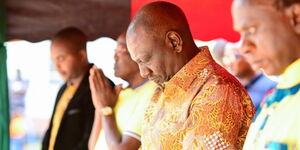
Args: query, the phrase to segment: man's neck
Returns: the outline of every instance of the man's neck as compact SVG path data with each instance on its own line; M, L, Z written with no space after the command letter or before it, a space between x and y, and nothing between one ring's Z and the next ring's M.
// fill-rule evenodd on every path
M129 84L129 87L134 89L135 88L143 83L146 79L141 77L140 74L141 73L136 73L134 76L126 80Z
M244 85L248 83L251 79L258 75L258 73L254 71L251 72L241 77L239 77L239 81Z
M190 45L192 46L187 46L186 49L183 50L184 54L183 55L182 54L180 58L175 61L176 63L174 64L174 68L176 71L176 73L185 65L191 60L200 52L198 47L195 45Z
M79 84L80 84L82 79L84 75L81 75L76 78L70 79L72 80L67 81L67 85L70 86L79 86Z
M200 52L198 47L195 45L193 45L190 49L188 55L188 62L192 59Z
M88 64L83 65L81 69L82 70L80 74L79 76L78 74L78 77L72 79L68 81L67 80L67 85L79 86L79 85L84 77L86 73L90 67L88 66L91 64L86 63Z

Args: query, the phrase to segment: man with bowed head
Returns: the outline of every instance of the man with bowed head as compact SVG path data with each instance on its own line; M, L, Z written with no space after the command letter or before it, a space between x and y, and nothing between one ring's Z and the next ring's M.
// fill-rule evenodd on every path
M223 68L214 61L207 47L199 48L195 45L185 16L182 10L176 5L166 2L153 2L141 8L138 12L129 26L126 37L128 49L133 60L137 62L139 66L141 75L155 81L159 86L152 98L145 114L141 140L142 144L142 149L149 150L155 149L159 150L206 149L241 149L254 113L253 105L243 86L230 74Z

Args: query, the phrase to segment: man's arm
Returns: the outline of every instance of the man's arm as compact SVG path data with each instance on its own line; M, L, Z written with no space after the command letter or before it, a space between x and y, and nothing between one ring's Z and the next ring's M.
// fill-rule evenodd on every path
M95 112L94 122L93 124L92 131L90 136L88 145L89 149L90 150L94 150L95 146L97 141L102 127L101 116L99 113L98 114L96 110Z
M95 117L92 132L89 141L89 150L94 150L97 141L100 134L101 129L104 131L107 144L110 150L131 150L138 149L140 145L141 144L139 140L130 136L125 135L121 135L117 129L115 118L113 115L108 116L101 119L102 117L100 112L95 111ZM103 123L103 127L102 129L102 125Z
M90 69L90 75L89 79L90 83L90 87L92 95L93 103L96 109L96 113L101 114L101 112L102 108L107 107L107 106L113 108L116 104L117 99L119 94L121 90L122 89L120 85L115 87L116 88L111 88L110 84L109 83L106 79L102 71L103 70L98 69L94 67ZM102 121L102 128L105 134L106 141L108 146L110 150L131 150L138 149L140 146L140 141L137 139L131 136L125 135L120 134L117 127L116 119L113 113L112 114L104 116L105 115L101 115Z
M118 130L117 127L116 120L114 114L107 116L103 116L102 124L105 135L106 142L110 150L137 150L140 146L141 145L140 140L128 135L121 135Z

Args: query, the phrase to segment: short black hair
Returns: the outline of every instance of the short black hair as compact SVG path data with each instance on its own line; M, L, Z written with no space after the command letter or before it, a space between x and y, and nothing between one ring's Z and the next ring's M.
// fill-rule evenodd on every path
M79 29L75 27L68 27L60 31L52 38L52 42L58 41L60 42L64 42L69 48L73 50L78 51L83 49L86 50L87 36Z

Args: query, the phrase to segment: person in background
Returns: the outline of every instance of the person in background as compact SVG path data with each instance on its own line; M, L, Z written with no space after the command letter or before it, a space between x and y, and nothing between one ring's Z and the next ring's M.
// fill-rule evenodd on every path
M92 132L89 143L89 150L124 150L128 149L133 150L137 150L141 144L140 140L141 136L141 128L145 109L156 87L156 84L141 77L138 66L131 58L128 52L126 42L125 33L122 33L117 40L117 46L115 50L115 63L114 68L115 72L115 76L121 78L129 83L128 87L122 90L119 85L113 90L106 87L110 85L105 81L103 81L103 72L95 67L90 69L90 84L94 105L96 109L94 123Z
M300 111L300 39L300 0L295 0L234 0L232 7L232 12L234 23L234 29L241 34L241 47L240 51L249 61L253 69L257 70L261 68L267 75L280 75L280 80L273 93L267 96L262 105L258 110L249 130L244 147L245 150L262 150L266 149L279 150L296 150L300 149L300 121L299 117Z
M223 59L223 63L228 71L238 78L239 81L243 84L249 95L256 109L257 109L263 99L268 92L275 88L275 87L277 83L276 82L271 80L267 77L259 70L254 70L246 59L241 53L240 55L239 49L237 43L230 43L228 42L225 47L225 50Z
M55 68L59 73L65 82L60 89L57 95L53 113L49 127L45 134L42 145L42 150L88 150L88 142L93 123L94 115L94 107L92 101L88 78L89 76L89 69L93 66L87 60L86 46L87 38L83 32L78 29L73 27L69 27L60 31L52 38L51 45L51 57L55 65Z
M221 38L213 40L215 43L212 49L209 49L212 51L210 51L212 56L217 63L224 67L224 65L222 60L224 56L224 50L228 42L227 40Z

